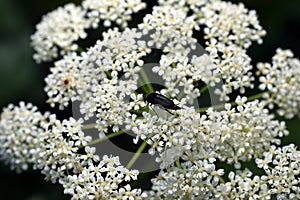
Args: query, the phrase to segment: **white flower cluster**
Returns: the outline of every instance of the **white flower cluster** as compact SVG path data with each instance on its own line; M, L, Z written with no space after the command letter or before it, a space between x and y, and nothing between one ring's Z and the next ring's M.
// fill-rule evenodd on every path
M64 186L66 194L72 195L72 199L93 199L100 196L106 199L110 198L137 199L141 199L141 189L132 189L129 184L122 184L131 180L137 180L138 170L128 170L120 164L118 157L112 157L104 156L101 161L98 155L95 155L96 148L87 145L91 140L91 136L85 136L82 130L82 124L83 120L72 119L60 121L53 115L46 113L44 115L37 111L37 107L29 103L20 102L19 106L10 105L4 109L1 115L0 128L1 135L0 136L0 151L1 159L10 164L11 168L19 172L26 170L32 165L34 169L39 169L46 176L45 179L50 180L54 183L58 182Z
M263 97L265 98L269 108L273 109L274 105L278 107L277 111L279 115L284 116L287 118L291 118L299 114L300 102L300 63L299 59L293 57L293 53L289 50L277 49L275 54L272 59L272 64L268 63L258 63L257 67L259 71L256 73L261 74L259 78L260 82L259 89L269 91L269 93L265 93Z
M254 79L253 75L251 71L253 67L250 63L251 61L250 57L247 55L246 50L234 45L227 46L222 43L220 43L216 40L212 39L209 44L208 41L206 49L208 51L211 61L216 67L215 71L217 71L217 77L221 78L222 84L221 88L216 88L215 93L219 95L221 100L229 101L229 95L235 90L239 90L239 92L243 94L245 92L245 88L253 88L253 83L252 83Z
M43 17L41 22L36 26L37 31L31 36L31 44L35 52L33 56L34 60L39 63L45 61L50 61L53 59L57 58L60 54L63 55L71 51L77 51L78 45L74 42L81 38L85 38L87 35L85 31L90 25L90 21L85 17L86 13L82 8L71 3L69 3L63 7L59 7L59 8L49 13Z
M122 166L120 164L118 157L112 157L104 156L100 163L96 165L90 163L87 167L83 168L79 174L69 175L67 178L67 182L64 186L64 193L72 195L72 200L83 199L114 199L131 200L135 199L137 200L142 199L141 189L132 189L130 185L125 183L131 180L137 180L138 170L129 170Z
M174 97L179 94L180 89L188 102L192 103L194 99L200 96L200 92L199 89L194 87L194 83L197 81L202 81L213 86L220 81L216 73L215 66L207 55L203 54L203 48L201 56L193 55L197 49L196 39L192 37L193 29L198 30L199 27L196 23L194 15L188 16L187 10L181 7L177 9L167 5L166 6L154 7L152 14L146 15L142 23L139 27L148 41L148 45L153 48L161 49L164 53L161 57L158 66L153 67L153 72L157 74L165 81L164 83L167 89L160 91L164 94L170 94L170 96Z
M84 0L82 3L83 9L87 10L87 14L88 18L92 21L93 25L93 27L97 27L99 26L99 22L100 20L104 20L104 26L111 26L111 23L114 22L119 25L123 27L127 27L127 21L131 20L132 18L132 14L137 12L145 8L146 4L144 3L140 0L108 0L110 1L104 0Z
M37 153L36 158L33 168L41 170L42 173L46 175L46 180L50 180L54 183L58 181L59 183L63 184L66 182L66 178L67 174L72 172L76 173L80 172L79 168L81 168L86 165L86 163L95 161L96 163L99 159L98 155L93 155L95 148L91 148L86 145L93 139L89 136L85 136L81 129L81 120L77 121L71 117L69 120L63 120L62 122L58 120L53 121L50 126L48 126L44 133L44 141L40 145L40 151ZM83 151L78 149L85 147ZM81 151L83 153L78 153Z
M238 97L236 100L237 106L236 108L232 108L230 104L225 104L225 111L213 111L212 107L207 110L207 115L212 125L219 127L219 131L217 131L220 135L220 143L216 147L217 157L221 160L227 160L228 163L235 163L236 168L240 168L240 161L249 161L253 158L257 158L264 152L268 150L272 144L280 144L280 137L286 136L289 133L286 129L285 123L274 120L274 116L270 115L267 109L264 109L264 104L257 101L246 102L247 98L243 97L243 98Z
M224 111L215 111L211 108L207 109L207 114L201 116L193 109L189 108L185 108L176 112L179 116L170 115L165 118L143 112L144 119L135 118L130 119L131 123L127 125L127 129L132 129L136 136L135 143L140 139L148 138L147 142L152 147L148 150L150 154L158 153L157 161L161 163L161 168L167 167L179 158L186 160L195 160L214 157L231 164L234 163L236 168L240 168L240 162L250 161L252 158L256 158L269 149L272 144L280 144L279 138L288 135L284 122L280 122L273 119L274 117L268 113L268 109L264 109L264 104L257 101L247 102L247 98L236 98L237 107L233 108L227 103Z
M116 23L122 25L123 28L127 27L127 21L131 19L131 14L137 12L145 7L145 3L143 3L139 0L125 0L127 1L120 0L110 1L88 0L84 0L80 6L77 6L71 3L67 4L63 7L60 7L44 16L41 21L36 27L36 32L31 37L31 44L35 52L33 56L34 60L38 63L46 61L51 61L61 55L65 55L71 52L74 52L78 50L77 40L86 38L87 34L85 29L92 28L97 28L99 25L99 19L105 19L104 25L110 26L111 21L116 21Z
M252 41L257 41L258 43L262 43L262 37L267 33L263 29L260 24L255 10L248 10L241 2L237 5L232 3L219 0L201 0L197 1L193 0L185 0L181 1L177 0L159 0L159 4L163 6L171 6L180 9L184 8L185 11L190 10L193 16L197 23L196 24L197 26L204 25L204 39L209 40L213 39L218 41L226 46L232 46L232 45L247 49L252 43Z
M137 104L130 103L130 98L136 99L134 92L138 87L139 72L143 63L142 57L146 55L150 50L146 46L144 41L140 40L141 35L136 29L127 29L120 33L117 29L111 30L104 34L104 39L100 41L85 54L81 65L84 68L89 68L81 74L88 83L88 91L82 93L81 113L88 117L94 115L96 110L97 126L100 133L107 132L108 127L113 126L114 131L118 131L120 125L122 125L127 113ZM86 92L90 92L89 98L85 100ZM82 87L78 84L79 90L83 91ZM141 94L139 96L137 100L141 100Z
M43 114L37 111L37 107L32 105L31 103L25 104L24 102L20 102L18 107L11 104L6 108L4 108L1 114L0 129L0 159L10 164L11 169L21 172L28 169L30 165L35 162L36 156L36 152L39 151L39 147L43 140L43 133L44 131L43 126L48 123L47 117L53 117L47 113Z
M0 125L0 158L8 163L19 172L28 169L29 165L42 171L48 180L62 184L65 193L71 195L72 199L252 199L269 199L274 196L278 199L290 198L295 199L299 198L299 151L292 145L276 149L275 145L279 145L281 137L288 135L285 123L277 121L266 107L279 106L279 114L290 118L299 113L300 87L300 61L289 51L278 50L271 64L261 62L257 66L261 90L270 90L264 94L266 100L260 101L238 96L234 102L229 102L229 96L235 91L245 93L246 89L254 87L251 60L246 51L254 40L261 44L265 32L259 24L255 11L249 11L241 4L237 5L219 0L159 0L159 5L153 7L152 13L145 15L142 23L135 28L127 28L127 23L133 14L145 7L141 0L111 1L84 0L81 6L69 4L46 15L37 27L37 31L32 37L32 44L35 51L34 59L38 62L52 60L60 55L64 57L53 64L46 79L45 91L49 97L47 101L52 107L58 105L59 109L64 109L71 103L77 101L83 118L77 120L73 118L58 120L55 115L39 113L34 105L21 102L19 106L10 105L2 111ZM132 188L129 181L137 179L138 171L126 169L120 162L118 157L104 155L101 160L96 153L96 148L89 145L124 132L132 132L135 136L134 143L142 142L149 145L148 153L156 157L160 167L159 175L152 180L153 186L151 191L143 193L141 189ZM79 53L76 41L87 36L85 30L98 27L102 19L104 26L120 26L106 30L95 45ZM226 103L203 109L193 105L199 103L201 94L212 90ZM146 94L159 92L171 99L148 99L147 103L160 104L153 108L154 112L146 108L141 90ZM95 141L84 133L83 124L96 115L96 123L84 127L98 128L99 136ZM255 159L258 167L265 169L266 175L256 176L242 164ZM218 162L233 164L235 169L227 173L218 167ZM147 77L148 63L156 62L151 74L158 77ZM152 80L162 80L160 89L154 88ZM173 103L181 109L175 110L163 110ZM196 41L201 41L200 36L206 41L203 48Z
M72 54L56 62L54 67L51 68L51 72L46 79L46 85L45 90L49 97L48 102L53 106L58 102L60 109L65 108L70 101L81 100L81 113L87 116L93 116L96 110L96 106L103 110L108 109L109 103L120 101L137 89L137 80L140 67L144 63L140 58L144 56L151 50L145 46L145 42L139 40L141 34L133 29L126 29L122 33L115 29L103 34L104 39L79 56ZM103 95L114 97L111 101L107 99ZM123 80L118 81L121 72ZM126 108L125 111L131 109Z
M62 60L55 62L54 67L50 68L51 73L45 78L46 85L44 89L47 94L49 98L48 97L47 103L49 103L51 107L55 107L55 103L59 103L59 108L62 109L68 105L70 101L78 100L78 95L75 89L77 84L84 81L80 78L80 73L79 64L82 58L73 53L65 56Z
M257 41L258 43L262 43L261 37L265 35L266 33L260 25L255 11L246 9L242 3L239 3L238 5L223 1L217 0L211 0L206 3L201 9L202 14L199 19L199 23L205 25L204 31L205 35L205 39L214 39L223 44L227 46L231 46L232 45L242 47L247 49L251 45L252 41Z
M198 81L202 81L211 86L215 86L220 80L218 72L216 66L206 54L199 56L192 56L191 61L186 56L186 58L170 54L166 55L162 55L159 63L160 65L152 68L153 72L160 76L165 82L165 86L168 88L161 91L162 94L170 94L173 98L179 94L185 98L188 103L192 104L194 100L200 96L200 89L193 85Z
M192 33L193 29L200 29L196 24L193 16L187 16L187 12L185 9L179 8L175 11L173 7L169 6L163 6L161 7L154 7L152 14L146 15L142 23L139 27L145 36L148 42L147 43L150 47L160 49L164 52L159 62L160 65L152 68L153 72L158 74L162 78L167 89L160 91L164 94L169 93L173 98L180 92L179 88L180 86L188 101L191 101L200 95L198 88L194 88L193 81L199 80L199 74L205 71L205 69L199 70L202 63L197 63L197 66L193 68L189 62L190 60L188 56L196 46L196 39L192 37ZM211 74L210 70L211 66L208 66L207 74ZM193 79L186 79L185 76L193 76ZM197 61L201 61L205 62L207 60L201 58Z
M251 72L252 68L250 57L246 54L246 49L250 46L252 41L257 41L261 44L261 37L265 35L265 32L259 24L256 15L255 11L248 11L241 3L239 6L229 3L220 1L204 2L197 4L194 2L182 3L170 1L161 1L162 7L154 7L152 15L146 15L143 23L139 26L143 31L143 33L149 33L150 38L148 43L151 47L154 43L156 48L160 48L167 54L160 62L161 65L154 68L154 72L162 74L169 92L173 97L180 92L174 87L179 86L184 87L184 92L190 102L192 98L197 98L200 94L198 89L193 89L193 82L201 80L210 85L214 86L222 80L222 84L221 88L216 88L215 92L220 96L220 100L229 100L229 94L238 89L240 93L244 93L246 88L252 88L254 78ZM184 76L190 76L189 71L195 71L189 62L199 56L193 55L198 48L192 34L194 30L199 30L199 25L204 25L204 39L208 40L205 49L208 53L211 65L207 70L200 70L200 72L206 71L208 77L203 74L202 78L185 80ZM184 6L190 6L193 14L188 17L188 9ZM196 66L207 67L206 63L197 63Z
M268 193L271 197L271 195L275 195L277 199L300 199L300 187L299 183L300 177L300 165L299 167L300 159L300 151L297 151L295 144L292 144L277 148L275 146L271 146L270 150L263 153L263 159L256 159L257 166L265 171L266 175L261 175L261 180L267 185L268 189Z
M232 199L271 199L271 197L268 193L268 187L261 181L260 177L256 175L254 177L253 174L250 170L246 169L244 170L239 170L235 172L231 171L228 175L228 179L230 180L217 186L215 193L215 198L217 198L221 200Z
M200 160L193 163L189 161L182 163L180 167L174 167L169 168L165 171L162 170L156 178L152 179L153 184L152 191L148 192L148 199L187 199L191 200L198 199L210 199L214 197L215 193L216 186L220 183L219 177L223 175L224 173L223 169L217 169L214 163L216 159L209 159L207 160Z
M223 200L230 199L271 199L275 198L280 200L287 199L291 199L295 200L300 198L299 175L300 151L297 151L295 145L291 144L286 146L280 147L271 146L270 150L265 152L263 158L256 158L257 167L264 169L266 175L254 175L249 169L239 170L235 172L230 171L228 175L228 181L225 182L223 178L224 172L222 168L217 170L214 161L216 160L211 158L207 160L197 161L195 163L187 162L183 162L180 167L173 166L164 171L160 171L160 173L156 178L152 179L153 184L152 191L147 191L148 199L219 199Z
M173 97L179 93L178 87L182 87L183 92L186 96L187 100L191 101L200 95L198 88L194 88L193 83L194 79L186 79L185 76L193 76L193 78L199 80L199 73L204 72L205 69L198 71L202 63L197 63L197 67L194 67L189 63L191 60L188 55L195 49L197 40L192 37L193 29L199 30L199 27L196 23L194 15L188 17L187 10L181 7L177 9L171 6L165 5L167 6L158 6L153 8L152 14L147 14L144 18L142 23L138 25L148 42L146 43L152 48L161 49L164 54L159 62L160 65L153 68L153 72L159 74L165 82L167 89L160 92L164 93L168 93ZM209 75L211 74L210 70L211 66L207 66ZM205 61L205 59L199 59L198 61Z
M216 0L214 1L208 1L200 10L199 19L199 23L204 25L204 37L207 41L207 45L206 50L209 54L214 64L216 65L219 72L219 76L223 81L222 87L216 89L216 94L220 95L220 100L229 101L229 95L235 90L239 90L240 93L244 93L246 88L252 88L254 78L251 72L252 68L250 57L247 55L246 50L252 43L252 41L257 41L258 43L262 43L262 38L265 34L265 32L260 25L255 11L248 11L243 4L236 5L229 2Z
M199 30L199 26L195 22L194 16L187 16L187 10L183 8L179 8L176 10L170 6L155 6L151 14L147 14L143 19L143 23L139 24L138 27L142 30L144 35L149 37L148 40L148 45L155 48L161 49L165 52L177 53L177 55L187 55L195 43L197 41L192 37L193 29Z
M231 171L228 176L229 180L228 182L219 184L216 189L215 198L222 199L276 199L280 200L287 199L291 199L295 200L300 198L299 176L300 172L299 164L300 160L300 151L297 150L294 144L291 144L286 146L280 147L271 146L269 150L263 153L263 158L257 158L256 160L257 166L265 171L265 175L260 175L262 176L255 175L248 169L241 171L233 172Z
M149 113L143 112L143 119L133 117L130 124L126 125L127 129L131 129L136 134L135 143L140 139L145 140L147 137L147 142L150 146L149 153L153 155L158 152L157 162L161 162L161 167L162 169L173 163L176 160L180 158L186 159L190 159L194 156L200 158L207 157L211 157L210 153L213 151L212 143L208 142L209 138L200 130L205 122L205 117L201 118L199 113L196 112L194 108L189 108L187 107L176 113L180 116L168 115L163 118ZM193 150L199 154L196 156Z

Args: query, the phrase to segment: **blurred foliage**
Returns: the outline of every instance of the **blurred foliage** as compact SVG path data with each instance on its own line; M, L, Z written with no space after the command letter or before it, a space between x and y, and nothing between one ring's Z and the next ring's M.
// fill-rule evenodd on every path
M41 1L37 0L29 0L25 1L15 0L0 0L0 60L0 105L1 109L9 103L17 104L21 100L35 104L42 110L52 110L45 104L46 96L43 91L44 83L43 79L47 74L49 70L49 64L36 65L31 58L33 53L30 47L30 35L35 31L35 26L41 19L42 15L70 1L64 0ZM254 45L250 48L249 53L253 59L253 64L259 61L267 61L269 62L277 47L286 48L290 48L294 53L296 57L300 57L300 0L294 0L284 1L276 0L271 1L251 0L245 0L241 1L233 0L234 3L243 2L247 8L256 10L262 25L267 31L267 35L264 39L263 45ZM29 171L18 175L2 163L0 163L0 198L13 200L16 199L29 199L33 200L46 199L68 199L63 195L63 191L61 186L45 182L39 172ZM300 147L300 135L299 119L294 119L287 122L288 128L291 132L290 136L283 139L283 144L294 142ZM71 1L77 3L81 1Z

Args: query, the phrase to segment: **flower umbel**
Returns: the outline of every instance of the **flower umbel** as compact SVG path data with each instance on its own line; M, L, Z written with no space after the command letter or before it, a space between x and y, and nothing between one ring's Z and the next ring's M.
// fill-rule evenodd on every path
M60 55L64 55L70 52L77 50L78 46L74 41L78 40L80 38L84 38L88 36L84 30L91 26L91 22L85 17L86 11L80 7L75 6L72 2L63 7L59 7L58 9L51 12L43 17L42 22L38 24L36 28L37 30L31 37L32 44L33 48L36 52L33 57L35 61L39 63L45 61L50 61L56 58Z
M54 114L39 112L37 107L29 103L20 102L18 106L10 105L2 110L0 124L0 159L9 164L14 171L21 172L32 167L45 175L45 179L62 185L65 193L72 199L247 199L300 199L299 176L300 154L294 144L280 146L282 137L289 135L286 123L277 119L275 111L280 115L289 118L299 115L300 89L300 62L290 50L278 49L271 63L260 63L253 65L248 50L253 42L261 44L265 31L260 24L255 11L248 10L242 3L236 4L219 0L159 0L149 13L140 13L147 5L139 0L114 1L84 0L80 5L68 4L53 11L43 17L31 38L35 62L53 62L49 75L45 79L45 88L50 106L62 110L72 107L74 116L58 117ZM158 92L165 96L160 101L174 102L175 110L159 104L151 105L143 100L143 96ZM89 39L89 29L97 29L99 35L89 48L82 46L81 41ZM157 170L154 176L143 179L144 175L151 170ZM261 93L249 96L249 90L256 87ZM263 171L258 175L255 167L246 168L250 162ZM150 163L149 157L153 157L158 164ZM261 82L257 87L255 80ZM107 143L115 145L107 147ZM125 153L123 158L120 152Z
M277 49L275 54L272 59L272 64L268 63L257 63L258 73L262 74L259 78L261 83L258 89L264 90L266 89L270 92L264 94L264 98L271 109L275 106L279 115L283 116L289 119L299 114L300 102L300 63L299 59L293 57L293 53L289 50Z
M43 114L39 112L37 107L29 103L20 102L18 107L11 104L6 108L5 108L1 114L0 129L1 134L0 137L0 158L6 162L10 164L11 169L15 170L18 172L20 172L28 169L30 165L34 163L36 158L36 154L40 151L40 145L45 137L44 133L45 131L43 127L52 121L53 116L48 113Z

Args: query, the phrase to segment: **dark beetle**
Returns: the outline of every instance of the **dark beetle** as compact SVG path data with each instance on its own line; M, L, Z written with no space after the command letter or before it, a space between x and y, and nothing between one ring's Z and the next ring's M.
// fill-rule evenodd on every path
M158 106L163 108L164 109L168 112L171 113L166 109L175 110L182 109L179 106L175 105L173 101L167 97L161 94L157 93L151 93L147 95L145 94L143 95L144 101L148 102L150 104L158 105Z

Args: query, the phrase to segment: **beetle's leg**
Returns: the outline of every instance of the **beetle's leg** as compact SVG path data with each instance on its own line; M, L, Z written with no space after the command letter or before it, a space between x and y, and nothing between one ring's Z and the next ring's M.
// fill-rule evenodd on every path
M149 106L149 105L148 101L147 104L144 106L139 108L141 108L141 109Z
M168 110L169 109L162 107L164 106L158 105L158 107L164 110L173 115L173 113Z
M154 112L158 117L158 115L154 108L151 108L153 107L149 104L151 103L148 103L149 107L153 112L154 110Z
M173 113L168 110L169 109L164 108L164 110L173 115Z
M157 116L158 118L158 115L154 109L152 109L155 113Z

